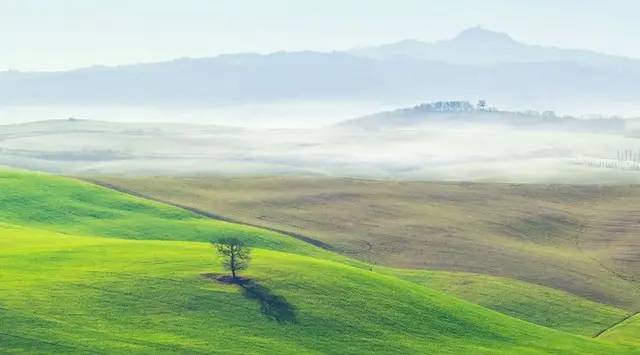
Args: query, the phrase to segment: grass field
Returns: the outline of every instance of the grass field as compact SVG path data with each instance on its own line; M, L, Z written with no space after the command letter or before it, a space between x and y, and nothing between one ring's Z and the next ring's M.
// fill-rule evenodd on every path
M48 230L81 235L94 235L132 239L206 241L227 235L242 235L252 245L257 247L306 255L337 261L361 267L367 266L352 259L323 250L289 237L259 229L206 219L192 213L162 204L144 200L93 185L73 180L46 175L15 173L0 174L0 203L5 206L0 213L0 221L15 223ZM553 328L589 336L615 323L626 315L627 311L592 302L566 293L552 292L540 286L494 277L443 272L399 270L375 266L376 271L399 277L527 321Z
M620 322L629 312L535 285L482 275L373 267L299 240L292 237L252 227L206 219L194 213L70 179L30 173L0 172L0 335L0 352L10 354L96 354L324 353L553 354L639 354L633 328L625 322L604 333L601 340L571 334L591 335ZM218 283L201 275L222 272L207 241L230 234L239 235L254 247L254 259L248 274L255 282L244 287ZM626 335L613 338L614 331Z
M604 333L600 337L600 339L603 339L623 343L633 344L638 347L640 347L640 313Z
M353 263L357 262L312 246L308 243L276 233L257 228L203 218L191 212L120 193L91 184L45 174L35 174L7 171L2 171L0 177L0 221L70 234L109 237L128 239L199 241L207 242L226 236L238 236L254 247L314 256Z
M333 353L350 354L373 353L405 354L422 353L455 354L633 354L640 352L633 346L584 338L525 323L401 280L329 261L260 249L256 250L250 275L258 283L245 289L202 278L201 273L220 272L209 247L202 243L139 241L71 236L3 224L0 228L1 249L0 253L3 281L0 285L0 325L0 343L5 354L103 354L310 353Z
M631 311L640 310L640 239L637 232L640 228L640 186L588 186L399 182L330 178L292 177L125 178L111 177L98 180L153 198L195 208L247 223L294 232L322 241L344 255L392 267L470 272L516 279L565 291L598 302Z
M624 310L588 300L563 291L510 279L484 275L455 272L376 268L377 272L394 276L407 281L425 286L431 289L468 301L513 317L544 326L572 333L588 336L593 336L615 323L627 317L630 313Z

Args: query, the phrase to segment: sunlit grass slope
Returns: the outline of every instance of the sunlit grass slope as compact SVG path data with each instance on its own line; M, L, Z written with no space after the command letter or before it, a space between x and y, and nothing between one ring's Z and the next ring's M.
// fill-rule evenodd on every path
M102 182L151 197L254 224L299 233L330 245L334 251L380 265L403 268L470 272L510 278L563 290L594 301L633 312L640 309L639 284L630 280L640 280L640 240L638 233L640 186L607 186L531 185L381 181L318 177L272 176L242 177L164 177L115 178L95 178Z
M313 246L305 242L280 234L257 228L207 219L185 210L142 199L91 184L71 179L49 175L11 171L0 171L0 222L4 222L76 235L85 235L131 239L158 240L209 241L231 235L245 239L251 246L306 255L313 255L343 261L348 259Z
M573 333L588 336L593 336L629 315L628 311L591 301L565 292L542 286L510 279L477 274L463 273L376 268L379 272L395 276L404 280L423 285L430 288L508 315L540 325Z
M601 339L613 341L622 343L633 344L639 348L640 348L640 313L623 322L604 333L600 337Z
M135 197L74 180L49 175L15 172L1 172L0 180L0 221L70 234L112 237L130 239L206 241L229 234L243 236L252 246L318 257L355 265L363 265L357 261L325 251L290 237L260 229L205 219L186 211ZM615 323L626 315L625 311L592 302L561 292L552 292L544 287L506 279L483 276L442 272L399 270L376 267L376 271L387 272L393 275L530 322L583 335L591 335Z
M121 240L113 238L74 237L46 231L2 225L0 231L0 341L4 354L192 354L231 353L289 354L318 353L361 354L365 353L416 354L638 354L634 347L576 336L526 323L395 278L329 261L285 253L256 249L249 274L261 286L245 290L237 286L225 285L203 278L200 273L220 272L211 249L203 243Z

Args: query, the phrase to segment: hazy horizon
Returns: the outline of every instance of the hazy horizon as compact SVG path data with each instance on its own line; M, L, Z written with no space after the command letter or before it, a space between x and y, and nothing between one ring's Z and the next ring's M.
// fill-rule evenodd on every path
M414 39L431 42L452 38L463 29L480 25L484 28L508 33L517 41L530 44L592 50L613 55L640 58L640 49L628 39L640 36L640 24L634 18L640 9L640 3L630 0L621 0L605 2L568 0L558 1L496 0L474 1L397 0L371 3L358 0L345 3L335 0L302 3L296 1L276 0L266 3L255 0L238 1L231 3L220 1L188 0L178 2L141 0L134 3L122 0L84 2L76 0L58 0L55 7L46 7L38 0L0 0L0 70L61 70L102 65L109 66L169 60L186 57L207 57L221 54L250 52L263 53L303 50L333 51L395 42L407 39ZM578 10L581 16L566 16Z
M0 107L0 125L5 125L73 118L85 120L121 123L175 123L265 129L316 129L347 120L398 109L410 107L423 103L411 101L383 102L349 101L292 101L285 102L245 104L206 108L188 107L169 108L165 107L127 106L72 106L68 105L46 106L8 106ZM488 103L503 111L522 112L529 110L543 111L550 110L561 116L574 116L578 118L587 116L600 115L607 117L618 116L625 118L640 118L640 104L630 103L626 105L619 104L572 107L544 107L505 105L493 102Z
M557 117L594 115L640 117L640 61L588 52L553 48L580 49L640 58L640 49L627 39L640 36L640 23L633 17L640 9L640 3L624 0L604 2L568 0L556 1L496 0L340 2L333 0L310 2L241 0L233 2L195 0L171 1L103 1L59 0L51 7L34 0L0 1L0 69L54 70L168 61L177 58L210 57L226 53L297 51L322 51L261 56L233 56L204 60L189 60L117 68L48 73L0 72L0 124L48 121L30 125L6 125L0 133L0 165L70 174L95 173L255 173L319 174L375 178L525 182L626 183L638 180L640 161L620 161L619 150L640 151L638 121L596 120L590 122ZM413 107L425 102L467 100L470 104L426 109ZM474 106L479 99L504 112L489 113ZM411 41L392 46L363 47L397 42L414 38L430 45ZM528 110L557 112L553 114L520 114ZM367 115L355 124L332 125ZM391 114L373 115L404 108Z

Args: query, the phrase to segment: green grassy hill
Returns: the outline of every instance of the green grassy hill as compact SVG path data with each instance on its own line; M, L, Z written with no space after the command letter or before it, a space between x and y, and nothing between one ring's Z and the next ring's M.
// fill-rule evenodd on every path
M104 182L154 198L207 211L243 222L299 233L323 242L344 255L392 267L471 272L516 279L561 290L632 312L640 309L640 241L637 234L640 229L640 186L592 186L403 182L311 177L159 177L155 178L99 178Z
M588 336L593 336L631 314L624 310L588 300L569 293L542 286L509 279L485 275L455 272L376 268L378 272L394 276L407 281L425 286L431 289L468 301L513 317L540 325L572 333Z
M0 352L11 354L82 354L91 353L126 354L279 353L324 353L553 354L639 354L634 345L616 341L596 340L528 323L432 290L441 290L485 306L555 328L587 335L606 323L614 324L623 311L536 286L491 278L475 278L478 288L462 292L472 276L379 268L369 271L367 265L284 235L256 228L205 219L195 214L155 202L151 202L75 180L39 174L0 171ZM257 283L244 288L209 280L201 274L222 272L207 241L231 234L239 235L256 248L249 275ZM506 291L501 302L489 289L499 286ZM555 312L559 315L555 323L542 318ZM527 301L527 293L539 294ZM526 314L529 306L538 311Z
M511 318L395 278L325 260L265 250L256 249L250 275L258 283L245 288L222 284L202 277L201 273L220 272L208 246L202 243L138 241L69 236L38 230L3 225L0 229L2 282L0 286L0 339L4 353L17 354L75 354L98 353L118 354L289 353L330 353L351 354L374 353L405 354L427 353L450 354L637 354L632 346L584 338L541 327Z
M363 263L314 247L304 242L276 233L260 229L207 219L193 213L158 203L145 200L79 181L41 174L28 174L16 172L5 172L0 175L0 205L4 206L0 211L0 221L15 223L48 230L79 235L92 235L129 239L206 241L229 235L240 235L254 247L282 251L327 259L362 267L367 267ZM376 267L376 271L396 276L533 323L582 335L593 335L627 315L627 311L597 303L563 292L551 292L548 288L507 279L484 276L443 272L399 270Z
M131 239L199 241L205 242L232 235L245 239L251 246L256 247L357 263L348 259L312 246L308 243L280 234L257 228L203 218L191 212L106 189L92 184L66 178L48 175L10 171L1 171L0 177L0 221L70 234Z
M638 314L632 317L621 323L604 333L599 337L601 339L613 341L622 343L633 344L638 347L640 347L640 314Z

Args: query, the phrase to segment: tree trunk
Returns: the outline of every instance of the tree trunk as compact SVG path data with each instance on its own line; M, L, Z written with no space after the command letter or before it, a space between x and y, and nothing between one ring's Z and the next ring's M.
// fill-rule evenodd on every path
M235 262L235 256L233 253L231 256L230 263L230 267L232 272L232 276L233 280L236 280L236 276L235 269L236 269Z

